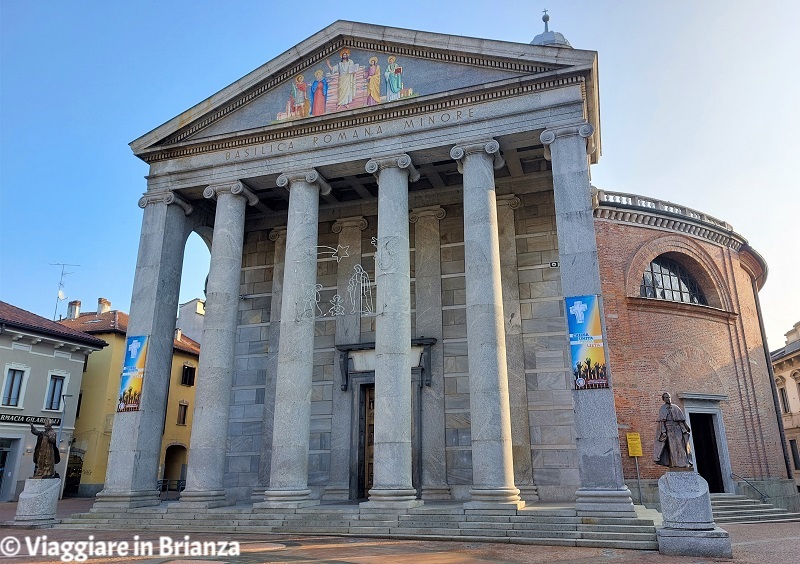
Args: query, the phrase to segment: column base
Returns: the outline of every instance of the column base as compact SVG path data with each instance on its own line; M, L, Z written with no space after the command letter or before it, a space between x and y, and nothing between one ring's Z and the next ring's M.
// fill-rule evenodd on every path
M226 500L226 492L223 490L199 491L192 491L184 490L180 495L178 509L207 509L233 505L233 501Z
M296 509L318 505L320 500L310 498L311 491L309 489L295 490L286 490L265 489L263 501L253 504L253 509Z
M463 504L465 509L505 509L514 510L521 509L525 506L525 502L521 500L519 494L521 491L513 486L512 488L473 488L469 490L471 500Z
M369 500L358 505L362 508L369 509L408 509L420 506L424 504L424 500L416 499L417 492L414 488L406 489L372 488L369 492Z
M160 505L161 501L158 490L128 491L112 491L103 489L96 494L96 500L90 510L91 513L101 513L118 512L136 508L156 506Z
M427 501L433 501L452 500L452 494L449 486L445 485L430 485L428 486L423 486L421 496L422 500Z
M635 518L636 514L632 499L630 490L626 487L618 490L607 490L583 488L576 491L576 508L578 516L595 517L624 517Z

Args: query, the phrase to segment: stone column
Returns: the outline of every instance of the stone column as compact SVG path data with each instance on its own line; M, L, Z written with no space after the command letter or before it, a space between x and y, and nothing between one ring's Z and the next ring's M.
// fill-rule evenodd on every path
M329 481L322 498L329 500L349 500L350 490L350 451L352 422L352 393L351 389L343 390L340 385L342 376L339 359L335 358L334 373L332 423L330 454L331 459ZM361 264L361 235L368 225L364 216L339 218L332 226L332 231L339 234L338 245L347 249L347 255L340 259L337 266L337 294L343 298L348 295L348 284L354 272L354 266ZM351 344L360 342L360 332L361 316L360 312L352 313L352 308L345 308L344 314L335 317L336 322L335 345Z
M156 485L161 449L161 433L152 431L163 429L168 387L172 364L173 341L185 242L191 229L185 216L191 213L193 207L171 192L146 194L138 202L144 210L128 326L128 336L148 336L148 348L139 411L115 413L104 488L98 495L92 512L160 504L160 500Z
M510 410L513 463L515 484L520 490L522 498L528 502L538 501L538 489L533 484L533 476L531 456L531 439L527 389L524 362L524 357L516 244L515 211L522 204L517 196L510 194L497 197L498 228L507 366Z
M329 194L331 188L315 169L281 174L276 183L287 188L290 195L287 222L286 248L278 352L270 476L269 486L264 493L264 501L254 506L261 508L295 508L313 505L320 502L311 499L308 487L308 456L314 346L314 327L317 307L316 292L319 196Z
M422 500L436 500L451 499L450 488L447 483L446 465L444 401L442 303L440 222L447 214L442 206L429 206L413 209L408 219L415 227L416 335L438 339L431 351L431 385L422 388L422 411L421 431L422 435L421 470Z
M473 472L473 487L470 491L472 501L465 504L465 508L522 508L524 504L514 483L513 463L501 280L496 200L493 169L501 168L504 163L496 140L454 146L450 156L458 161L463 179L467 335Z
M375 175L378 181L378 230L375 274L377 290L376 313L374 457L374 479L366 507L403 508L415 507L424 503L417 499L412 479L411 412L411 365L410 264L408 210L408 182L416 181L420 177L407 154L369 160L365 170Z
M208 186L203 192L204 198L217 200L214 224L203 328L203 343L200 355L188 465L186 489L181 493L181 503L205 507L214 507L227 504L223 484L225 464L228 421L234 359L246 206L258 204L258 198L239 181Z
M554 194L562 289L565 297L601 294L601 288L592 205L587 152L594 150L591 139L594 129L589 123L545 130L540 137L545 147L545 157L552 161ZM616 413L612 388L573 391L575 415L576 444L581 485L577 492L576 507L580 514L630 514L634 512L630 493L623 478ZM607 364L609 359L601 297L600 302L603 337ZM606 366L610 386L612 381L611 367Z
M286 226L280 226L270 230L269 239L274 242L273 274L271 291L270 320L268 331L268 347L265 388L264 418L262 424L262 436L260 453L259 486L255 488L251 497L255 501L263 500L263 491L269 483L271 460L277 367L279 343L282 293L285 261L286 239Z

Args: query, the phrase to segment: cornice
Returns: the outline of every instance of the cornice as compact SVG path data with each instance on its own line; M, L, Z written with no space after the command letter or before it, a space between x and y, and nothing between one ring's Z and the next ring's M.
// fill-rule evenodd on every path
M627 223L681 233L709 241L718 245L728 247L737 252L748 242L742 236L732 230L729 224L698 211L671 203L632 194L610 192L599 190L593 196L594 218L622 223Z
M406 101L398 102L393 105L385 104L375 107L362 108L318 118L309 118L307 123L298 122L266 126L262 129L245 131L202 140L177 141L168 145L157 145L136 154L145 162L150 163L254 145L287 140L291 138L318 135L341 129L366 126L390 120L412 117L417 115L460 108L502 98L521 96L571 85L581 85L582 98L586 98L586 77L592 70L587 67L572 67L566 72L547 72L545 76L537 75L513 78L498 84L487 85L480 89L473 87L452 91L449 97L442 98L441 93L422 96L414 103Z

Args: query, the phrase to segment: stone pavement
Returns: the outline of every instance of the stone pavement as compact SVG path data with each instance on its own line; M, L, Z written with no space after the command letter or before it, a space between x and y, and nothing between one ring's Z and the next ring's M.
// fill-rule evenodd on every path
M436 564L491 562L567 563L614 562L625 563L675 563L732 562L746 564L786 563L796 561L800 542L800 523L732 525L726 527L732 537L734 558L730 560L689 557L667 557L652 551L639 551L616 549L538 546L491 543L429 541L411 541L349 537L328 537L272 534L259 536L242 534L234 535L192 534L191 541L238 541L241 547L241 555L237 557L94 557L87 561L93 563L132 562L154 564L201 562L232 563L312 562L391 563L420 562ZM86 541L92 534L95 541L131 541L138 533L141 541L150 540L157 546L159 535L154 532L51 529L29 530L4 527L0 534L0 550L4 546L2 539L11 535L24 543L24 537L47 536L48 541ZM58 517L88 510L93 499L66 499L59 502ZM54 556L24 557L0 558L0 564L16 562L56 563L61 561ZM13 519L16 503L0 503L0 522ZM183 535L172 535L175 541L183 540Z

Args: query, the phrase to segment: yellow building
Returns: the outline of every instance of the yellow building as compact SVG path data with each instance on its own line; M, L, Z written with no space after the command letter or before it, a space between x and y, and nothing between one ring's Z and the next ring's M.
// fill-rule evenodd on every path
M66 478L65 494L89 497L103 489L113 422L119 399L120 376L124 358L128 317L126 313L111 309L111 302L100 297L97 312L80 313L80 301L70 301L67 318L60 321L62 325L90 334L107 342L109 346L94 354L87 363L79 395L73 442ZM173 358L165 421L162 435L161 460L158 477L163 483L164 488L176 489L179 481L185 479L200 345L177 330L173 344Z

